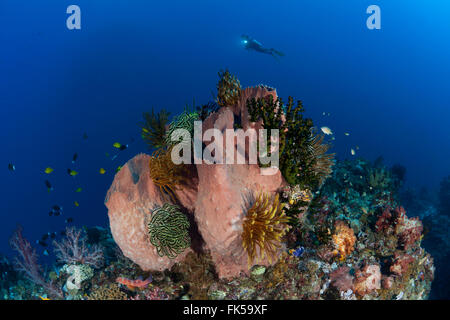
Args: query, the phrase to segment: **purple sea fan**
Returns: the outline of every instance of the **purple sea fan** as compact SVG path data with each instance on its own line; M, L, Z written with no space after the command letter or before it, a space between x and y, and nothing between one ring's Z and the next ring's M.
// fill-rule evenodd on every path
M42 267L38 263L38 257L35 250L32 247L29 241L23 237L22 228L19 226L11 238L9 243L13 250L15 250L18 254L14 261L14 267L16 271L23 273L28 280L43 288L47 294L55 298L64 298L62 291L53 284L53 282L47 282L42 273Z
M66 238L61 240L61 242L54 241L53 244L55 248L54 249L58 262L66 264L84 264L89 265L95 268L100 268L104 262L103 252L100 245L93 245L89 247L86 243L86 237L81 235L82 231L71 227L66 229Z

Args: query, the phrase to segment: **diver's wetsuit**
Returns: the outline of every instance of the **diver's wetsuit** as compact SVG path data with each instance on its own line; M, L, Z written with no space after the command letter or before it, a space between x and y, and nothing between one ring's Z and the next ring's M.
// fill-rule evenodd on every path
M271 55L276 58L277 58L284 55L282 52L278 51L273 48L264 48L261 43L247 35L242 35L241 37L244 47L248 50L252 50L263 53Z

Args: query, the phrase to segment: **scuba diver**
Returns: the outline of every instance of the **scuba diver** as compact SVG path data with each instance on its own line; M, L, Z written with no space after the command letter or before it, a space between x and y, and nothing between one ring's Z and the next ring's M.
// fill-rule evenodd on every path
M247 35L245 35L245 34L241 36L241 41L244 46L247 50L252 50L270 55L277 59L282 56L284 56L283 52L278 51L273 48L264 48L261 43Z

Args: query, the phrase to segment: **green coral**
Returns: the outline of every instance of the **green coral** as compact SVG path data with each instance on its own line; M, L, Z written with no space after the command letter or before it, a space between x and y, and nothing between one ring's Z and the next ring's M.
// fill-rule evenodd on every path
M239 81L234 75L233 77L227 69L225 72L219 72L218 74L220 79L217 85L217 92L218 90L217 99L217 104L222 107L235 105L239 100L241 93L241 86Z
M172 138L177 138L172 136L175 130L182 129L187 130L192 138L194 133L194 121L199 120L199 113L195 111L191 112L187 106L184 111L171 122L167 131L165 138L165 143L168 147L176 144L182 141L182 136L178 140L172 141Z
M154 210L152 216L151 220L148 224L148 229L150 237L150 241L157 249L158 256L166 256L173 260L178 254L183 252L186 248L190 247L190 241L189 230L190 224L186 216L180 211L178 206L166 202L163 206Z
M329 150L329 145L323 143L323 136L314 135L313 123L311 119L303 117L304 109L301 100L295 105L292 97L289 97L287 105L283 105L282 99L278 98L274 101L271 94L267 98L251 99L247 101L247 105L249 112L251 121L254 122L261 120L265 129L279 129L279 146L280 168L282 174L289 184L294 185L299 185L303 188L308 188L312 190L319 188L323 183L326 177L331 175L334 155L325 153ZM268 148L270 148L270 141L268 141Z
M143 113L144 122L141 124L142 128L141 133L142 137L147 143L151 149L154 148L158 149L163 148L166 144L166 127L170 114L170 113L163 109L156 114L152 108L151 113L147 112Z

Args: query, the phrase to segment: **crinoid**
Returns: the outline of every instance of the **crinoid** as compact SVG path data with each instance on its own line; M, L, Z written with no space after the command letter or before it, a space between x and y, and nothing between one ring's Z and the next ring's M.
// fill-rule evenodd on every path
M148 230L150 238L150 242L157 248L158 255L162 257L166 256L172 259L176 258L178 254L182 253L187 248L190 246L190 241L189 230L190 224L188 219L180 210L178 206L166 202L162 207L155 209L152 213L151 221L148 224Z
M163 109L159 112L155 114L154 110L152 109L151 113L145 111L143 114L144 122L140 124L142 125L141 133L142 137L147 143L151 149L154 148L158 149L165 146L166 127L170 113Z
M324 136L325 135L317 134L313 131L308 145L309 152L311 159L311 167L313 172L317 176L318 180L319 187L321 187L325 181L327 177L329 177L333 171L332 168L334 165L334 158L335 154L327 154L327 152L330 148L332 146L324 142L323 144Z
M222 107L235 105L238 101L240 97L241 93L241 86L239 81L234 75L233 77L227 69L225 72L219 72L218 74L220 79L217 85L218 92L216 101L218 105Z
M255 259L257 262L262 261L266 254L270 262L275 259L276 251L280 246L281 237L291 228L287 224L290 218L286 216L283 210L283 204L279 202L279 197L278 193L275 197L271 197L266 193L259 193L252 207L248 210L243 222L243 232L242 236L243 246L248 255L248 260L249 268Z
M181 136L178 135L175 131L179 129L183 129L189 132L190 138L189 143L193 137L194 131L194 121L199 120L199 113L195 111L190 112L188 106L186 106L185 110L173 120L170 124L165 137L165 143L168 147L179 143L184 141ZM195 104L193 109L195 110Z
M159 149L154 152L150 159L149 164L150 172L150 176L155 184L159 187L162 194L164 195L168 195L173 202L176 202L175 191L179 185L180 185L184 182L184 178L187 171L186 167L183 163L178 165L173 162L171 158L171 154L172 146L167 150Z

